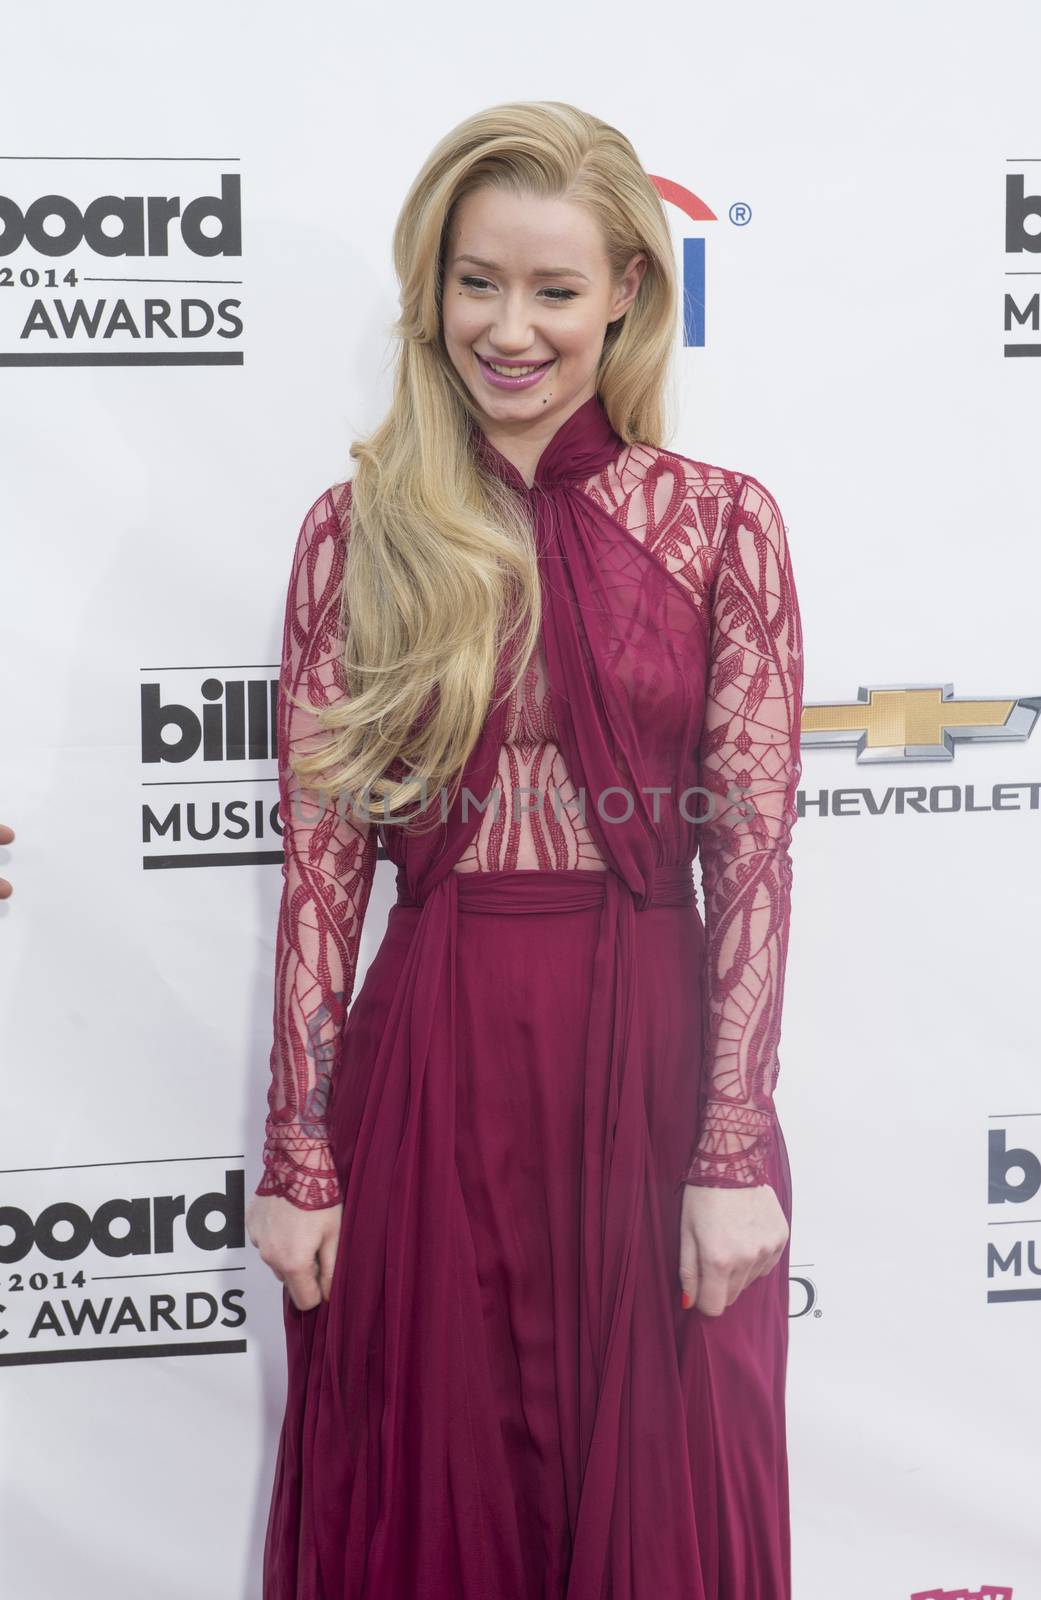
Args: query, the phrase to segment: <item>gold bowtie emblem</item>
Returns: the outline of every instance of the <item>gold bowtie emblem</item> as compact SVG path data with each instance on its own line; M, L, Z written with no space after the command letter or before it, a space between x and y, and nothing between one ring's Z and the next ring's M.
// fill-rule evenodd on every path
M804 704L801 725L801 745L808 748L855 745L858 761L953 760L956 742L1022 741L1029 737L1041 709L1041 697L995 698L955 698L952 684L859 687L855 702Z

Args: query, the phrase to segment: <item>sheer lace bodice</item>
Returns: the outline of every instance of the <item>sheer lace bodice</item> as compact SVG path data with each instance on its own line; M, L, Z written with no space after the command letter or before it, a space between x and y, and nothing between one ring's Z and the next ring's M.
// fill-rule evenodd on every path
M707 648L706 708L698 742L699 784L716 799L695 831L703 874L706 965L691 981L703 983L706 1006L705 1116L685 1179L698 1184L745 1187L762 1182L772 1126L790 909L790 838L801 766L802 637L786 532L777 503L758 480L650 446L633 444L583 486L620 528L665 567L703 618ZM285 757L323 737L314 718L282 696L279 707L280 784L285 850L283 893L277 934L274 1035L261 1193L280 1194L306 1208L334 1204L340 1193L325 1137L323 1114L353 987L362 927L377 855L378 829L344 808L323 807L290 774ZM561 868L602 871L606 867L566 771L541 647L508 702L493 799L454 869L461 872ZM281 685L327 704L345 692L338 633L338 596L349 524L350 485L338 485L321 496L305 516L295 552L286 610Z
M495 784L477 835L454 866L455 871L534 870L552 868L604 870L606 865L579 807L576 789L569 776L561 750L542 643L507 702L506 721Z

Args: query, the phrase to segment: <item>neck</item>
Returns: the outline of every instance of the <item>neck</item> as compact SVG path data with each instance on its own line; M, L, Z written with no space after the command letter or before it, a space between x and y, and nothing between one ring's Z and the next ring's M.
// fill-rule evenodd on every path
M590 382L586 389L573 398L564 412L554 412L548 417L539 416L531 421L518 424L502 423L482 415L480 426L489 442L520 474L528 488L532 487L538 462L546 447L570 416L596 393L595 382Z

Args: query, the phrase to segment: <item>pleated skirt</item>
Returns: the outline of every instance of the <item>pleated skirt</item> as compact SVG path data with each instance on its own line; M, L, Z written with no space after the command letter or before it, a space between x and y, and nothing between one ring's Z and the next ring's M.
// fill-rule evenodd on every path
M454 1162L461 1204L452 1237L426 1243L454 1283L462 1259L467 1289L463 1347L445 1358L444 1381L424 1366L416 1408L404 1437L385 1420L391 1392L408 1385L382 1323L372 1322L363 1382L348 1383L334 1347L350 1326L352 1252L384 1250L383 1261L352 1260L375 1279L396 1269L382 1235L366 1219L364 1192L345 1209L330 1302L300 1313L283 1292L288 1384L264 1552L263 1600L791 1600L785 1386L788 1341L788 1253L718 1317L682 1309L679 1275L680 1215L685 1188L678 1185L699 1129L704 925L694 902L650 905L627 920L625 991L632 997L626 1070L639 1073L631 1093L606 1100L591 1077L603 1003L604 905L560 894L554 902L545 873L454 874L452 928ZM409 969L417 960L423 909L400 902L391 909L386 932L349 1012L328 1116L331 1141L345 1191L366 1128L385 1110L394 1068L387 1032L400 1027ZM616 1273L630 1288L603 1299L590 1271L590 1150L625 1147L620 1115L639 1121L643 1153L637 1218ZM790 1221L790 1168L779 1125L768 1176ZM618 1396L598 1395L612 1332ZM457 1443L462 1432L479 1490L462 1482ZM424 1291L413 1312L444 1318ZM409 1327L410 1349L424 1349L422 1324ZM605 877L593 872L548 874L549 880Z

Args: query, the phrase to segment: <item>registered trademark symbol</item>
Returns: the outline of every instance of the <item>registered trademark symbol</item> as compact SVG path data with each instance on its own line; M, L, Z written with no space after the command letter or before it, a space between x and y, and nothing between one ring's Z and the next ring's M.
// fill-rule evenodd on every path
M820 1309L816 1309L813 1314L816 1319L822 1316L822 1312Z
M745 202L733 202L729 208L728 214L732 223L737 226L745 226L750 222L752 214L750 206Z

